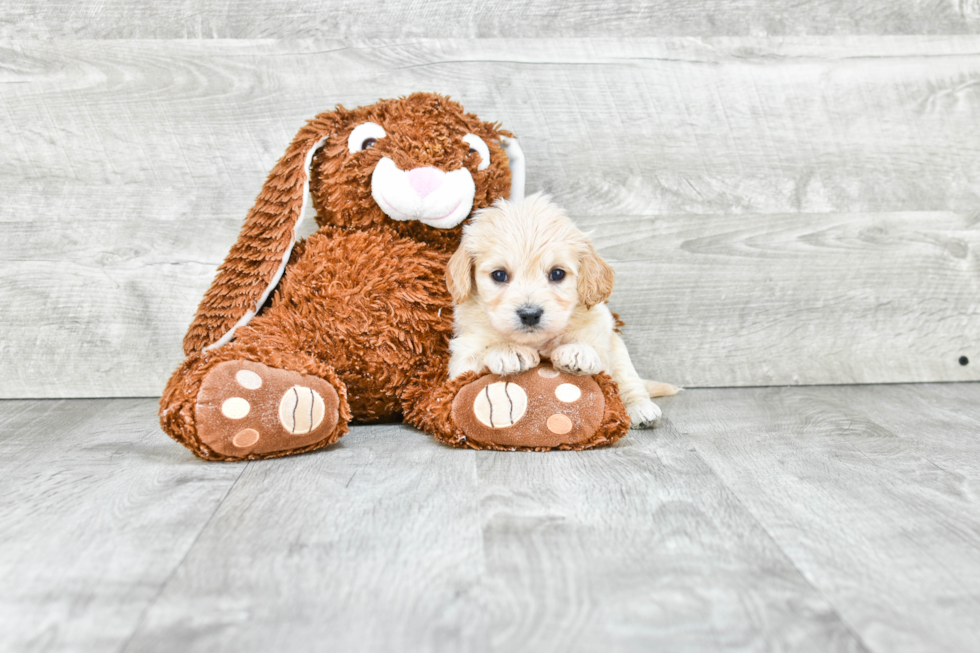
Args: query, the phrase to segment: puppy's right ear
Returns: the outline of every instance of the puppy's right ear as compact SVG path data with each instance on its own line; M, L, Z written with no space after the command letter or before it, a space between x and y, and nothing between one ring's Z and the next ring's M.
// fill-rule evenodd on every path
M296 241L298 228L307 210L306 199L309 194L311 161L316 151L342 127L338 111L321 114L306 124L295 137L283 156L270 172L253 208L249 211L237 241L233 246L204 297L183 341L184 354L222 345L231 340L237 328L246 324L258 313L282 277Z
M465 303L473 294L473 261L467 250L464 241L452 256L447 266L446 276L447 286L454 303L458 305Z

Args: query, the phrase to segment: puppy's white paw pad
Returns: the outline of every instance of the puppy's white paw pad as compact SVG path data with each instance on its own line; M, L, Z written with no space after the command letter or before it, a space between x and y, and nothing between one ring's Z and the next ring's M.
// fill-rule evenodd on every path
M555 368L570 374L581 375L593 375L602 372L602 361L594 348L585 344L570 344L557 347L552 354L552 362Z
M631 419L631 428L636 429L643 429L656 427L662 415L662 412L659 406L650 400L642 400L626 407L627 411Z

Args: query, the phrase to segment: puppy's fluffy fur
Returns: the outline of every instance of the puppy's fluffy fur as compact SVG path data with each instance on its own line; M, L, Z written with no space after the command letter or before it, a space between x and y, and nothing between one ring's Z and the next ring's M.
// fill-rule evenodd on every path
M538 193L517 204L499 199L493 206L477 212L465 228L462 242L447 266L447 283L454 302L454 339L450 342L451 356L449 367L451 377L486 368L499 375L515 374L538 366L541 355L549 358L557 370L584 376L606 371L616 382L634 428L653 427L662 413L649 397L673 395L679 390L671 385L642 380L635 370L624 343L615 330L615 321L605 302L613 291L614 271L597 253L591 242L549 198Z

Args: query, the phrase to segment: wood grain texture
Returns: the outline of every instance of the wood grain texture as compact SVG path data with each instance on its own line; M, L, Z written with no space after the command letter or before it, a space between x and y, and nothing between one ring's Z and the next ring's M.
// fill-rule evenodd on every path
M170 582L125 651L175 651L307 650L366 651L468 651L485 635L479 588L483 575L483 543L477 506L479 495L473 452L450 449L408 427L399 426L357 427L338 444L318 453L250 466L240 480L241 490L230 494L208 529Z
M975 442L980 423L973 408L980 399L980 385L960 386L778 389L698 392L695 399L663 403L668 417L777 543L812 585L831 601L850 628L873 651L974 651L980 638L980 565L980 513L977 502L980 463Z
M0 242L0 300L6 305L0 397L155 395L180 359L180 338L264 178L304 119L339 102L352 106L424 88L450 93L476 113L517 131L530 161L529 190L545 189L596 232L621 275L615 305L631 322L630 343L646 371L689 386L976 379L975 367L959 369L954 359L970 353L964 335L976 329L975 215L980 189L980 141L977 130L980 40L975 37L811 38L456 40L360 43L321 41L66 41L17 43L0 49L0 130L12 137L0 163L0 222L9 237Z
M639 373L689 387L749 385L965 380L980 379L980 352L972 335L980 330L980 272L976 257L980 235L976 217L950 213L614 217L577 219L584 228L593 230L600 252L617 270L617 286L610 303L627 323L623 333ZM15 236L0 252L8 262L0 271L0 296L20 308L3 316L9 338L0 345L10 366L0 385L6 395L156 395L181 356L180 338L214 270L207 262L220 260L236 233L233 219L216 223L212 238L200 239L198 219L169 221L91 221L68 223L64 231L38 231L33 223L5 223L6 230ZM55 288L41 284L56 273L64 280ZM974 363L958 364L964 354ZM181 262L168 259L179 251Z
M584 456L485 454L477 459L483 493L484 539L491 649L497 651L653 651L760 650L863 651L863 647L820 593L814 591L698 455L677 434L661 432L633 432L616 447Z
M962 476L968 490L973 493L980 479L977 461L980 460L980 440L977 436L977 426L980 422L980 402L976 401L977 386L973 384L934 384L930 385L900 385L883 393L877 386L865 386L842 388L831 396L840 401L848 401L861 408L862 413L890 432L901 449L911 451L952 476ZM895 410L895 404L901 404L905 409ZM926 436L941 433L942 437Z
M498 120L520 136L529 162L528 190L547 189L576 215L658 215L668 213L882 212L924 210L977 210L980 142L975 134L980 70L980 37L813 38L460 40L427 40L354 45L345 42L155 41L22 43L0 50L4 88L0 126L15 138L0 166L3 192L16 198L1 219L32 210L38 195L84 200L79 184L136 205L149 192L196 196L218 186L235 188L247 207L261 181L305 119L338 103L354 106L423 89L447 93L487 120ZM164 203L158 211L169 218L175 207ZM178 199L177 207L207 198Z
M0 401L0 524L0 635L0 651L114 651L131 636L146 610L187 552L243 469L243 465L207 465L194 460L161 433L155 421L155 400Z
M800 3L783 0L695 0L687 2L617 0L604 2L537 0L464 3L447 0L338 0L302 0L290 4L288 11L268 0L221 0L204 4L191 0L160 4L118 0L80 2L65 0L12 0L6 3L0 22L0 38L187 38L191 39L320 37L339 34L350 38L465 37L514 37L537 38L584 36L678 36L841 34L944 34L977 32L980 7L974 0L902 0L855 3L844 0L820 0Z
M617 288L609 302L627 324L622 333L638 370L647 378L660 378L684 386L780 385L965 380L980 380L980 354L974 334L980 331L980 214L922 213L877 214L688 216L584 218L579 223L593 230L601 254L611 261L617 273ZM974 363L964 366L959 361L964 355Z
M585 456L500 454L450 450L404 426L357 428L336 447L318 454L250 466L127 646L126 651L304 650L313 642L322 650L397 651L642 651L663 646L677 651L714 649L863 650L827 602L812 590L697 456L676 446L625 447Z
M157 430L154 400L0 401L0 540L0 646L3 650L146 651L162 650L569 651L972 651L980 635L980 513L976 508L980 475L980 384L909 385L693 390L659 401L667 419L662 429L631 433L611 449L575 453L511 454L452 450L405 426L356 427L338 445L312 454L245 465L201 463Z

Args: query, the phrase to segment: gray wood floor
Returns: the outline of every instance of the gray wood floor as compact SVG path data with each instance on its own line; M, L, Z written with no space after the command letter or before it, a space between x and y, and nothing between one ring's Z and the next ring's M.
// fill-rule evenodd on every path
M475 651L750 650L969 651L980 647L980 384L692 390L662 401L667 423L657 431L633 433L612 449L584 453L508 454L452 450L405 426L360 427L329 450L286 459L243 464L201 463L157 430L154 399L7 400L0 406L0 651L261 651Z

